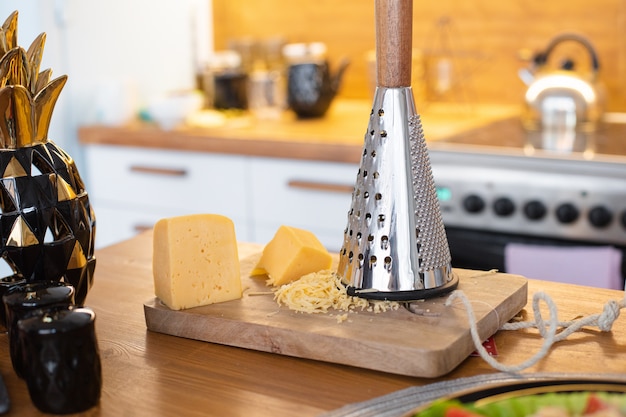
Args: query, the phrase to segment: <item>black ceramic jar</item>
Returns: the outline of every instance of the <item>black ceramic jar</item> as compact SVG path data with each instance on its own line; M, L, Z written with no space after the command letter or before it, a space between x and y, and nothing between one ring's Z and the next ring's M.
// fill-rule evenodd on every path
M7 331L6 312L2 297L6 294L12 291L12 289L22 284L27 283L25 279L17 275L11 275L1 278L0 279L0 331Z
M95 331L95 314L91 309L85 307L47 311L42 314L19 320L17 327L20 343L24 375L32 402L43 413L65 414L82 412L94 406L99 402L102 384L101 365Z
M17 326L19 320L33 316L42 315L46 310L61 309L66 309L74 305L74 298L75 292L74 287L67 283L56 281L34 281L36 282L25 283L13 286L3 297L3 301L5 306L10 353L12 364L15 371L19 377L23 377L23 366L20 353L21 348L18 337Z

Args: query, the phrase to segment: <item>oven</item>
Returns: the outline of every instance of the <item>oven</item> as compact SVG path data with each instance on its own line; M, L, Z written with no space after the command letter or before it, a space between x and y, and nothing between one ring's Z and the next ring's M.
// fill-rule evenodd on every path
M626 275L626 157L605 151L612 139L605 135L588 138L583 148L566 152L542 149L530 143L514 121L493 131L482 130L473 135L429 144L430 159L454 267L482 270L496 269L502 272L518 273L526 277L561 281L601 287L623 289ZM496 133L506 132L510 134L500 138ZM541 275L552 270L552 275ZM626 124L623 128L626 139Z

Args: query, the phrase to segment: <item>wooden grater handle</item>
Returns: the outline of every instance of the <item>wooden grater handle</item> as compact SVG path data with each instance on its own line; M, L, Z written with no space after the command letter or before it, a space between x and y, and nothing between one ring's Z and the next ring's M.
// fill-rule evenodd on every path
M412 0L376 0L375 5L376 35L377 81L378 86L391 88L406 87L411 87L412 43L412 20L413 14Z

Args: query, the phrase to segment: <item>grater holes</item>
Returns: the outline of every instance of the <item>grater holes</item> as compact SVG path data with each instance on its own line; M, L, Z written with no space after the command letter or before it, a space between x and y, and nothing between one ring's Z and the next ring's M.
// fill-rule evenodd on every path
M377 257L375 255L371 255L369 259L369 264L370 268L372 268L376 267L377 263Z
M375 158L376 156L376 150L372 150L371 154L370 154L372 158Z
M375 196L375 200L378 201L382 200L382 194L380 193L376 193Z
M365 199L369 198L369 192L365 191L367 192L364 192L363 196Z
M376 179L378 179L380 174L378 173L380 172L376 171L373 174L373 178Z
M382 108L378 110L378 116L382 117L383 115L384 117L384 111Z
M382 130L380 133L380 135L382 138L386 138L387 137L387 133L386 130Z
M371 223L372 216L371 213L366 213L365 218L367 227L368 225L368 228Z
M366 178L368 174L368 171L367 170L363 170L363 177Z
M385 219L386 219L384 214L379 214L377 218L379 227L384 227Z
M386 256L384 259L384 266L387 271L390 271L392 267L392 259L390 256Z
M367 238L368 243L371 244L374 240L374 236L371 234L369 234Z
M387 235L383 235L381 238L381 249L386 250L388 249L389 245L389 239Z

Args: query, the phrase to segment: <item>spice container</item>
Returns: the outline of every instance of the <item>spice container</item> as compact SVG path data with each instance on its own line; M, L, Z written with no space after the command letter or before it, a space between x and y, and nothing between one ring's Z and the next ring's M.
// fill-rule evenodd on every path
M82 412L94 406L99 402L102 384L101 365L95 331L95 314L89 307L53 310L18 321L17 328L22 349L21 354L24 365L24 375L32 402L43 413L65 414Z
M10 354L13 367L18 376L23 377L23 366L20 353L21 349L20 343L18 338L17 325L19 320L26 318L43 314L46 310L55 309L66 309L73 305L75 292L74 287L67 283L55 281L41 281L15 285L9 292L3 296L3 301L5 305L8 335L10 346Z

